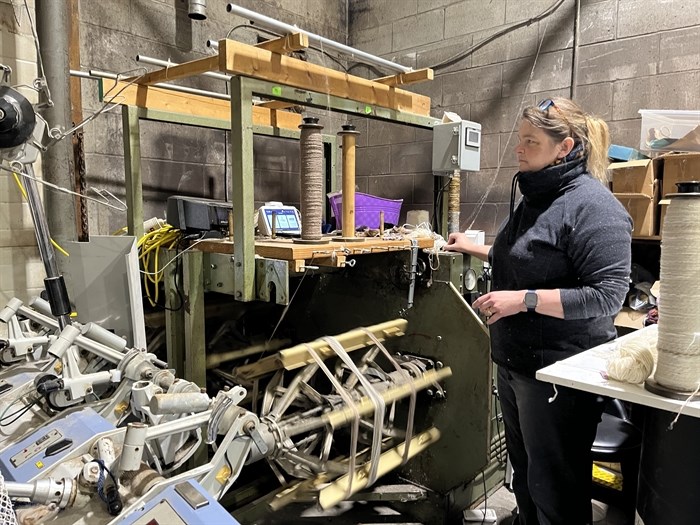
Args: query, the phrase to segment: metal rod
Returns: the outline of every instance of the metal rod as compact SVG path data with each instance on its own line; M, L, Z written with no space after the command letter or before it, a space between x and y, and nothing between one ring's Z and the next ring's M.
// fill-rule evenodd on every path
M230 96L220 93L219 93L166 83L156 83L152 85L155 87L181 92L204 96L224 100L230 100ZM70 74L77 77L89 79L97 79L104 78L114 80L118 80L118 74L96 70L90 70L88 73L75 70L71 70Z
M319 44L322 49L331 50L347 55L354 59L358 59L364 62L378 66L384 67L393 71L404 73L411 71L412 68L404 66L337 42L301 29L236 5L229 3L226 8L228 12L250 20L262 27L286 34L291 33L301 33L307 35L310 41Z
M30 210L34 224L38 247L41 258L45 268L47 279L55 279L60 277L55 251L51 243L51 238L46 215L39 194L34 171L32 164L26 164L25 171L30 177L23 177L22 182L26 192ZM58 327L62 330L71 323L69 315L57 315Z
M136 61L142 63L163 67L172 67L180 65L180 64L167 60L160 59L146 56L140 54L136 56ZM220 80L226 81L230 80L231 76L226 74L214 72L205 72L201 75Z
M112 363L119 363L123 359L125 354L94 341L80 334L75 340L75 344ZM59 323L48 317L28 307L23 306L18 309L19 314L33 321L54 329L59 328Z

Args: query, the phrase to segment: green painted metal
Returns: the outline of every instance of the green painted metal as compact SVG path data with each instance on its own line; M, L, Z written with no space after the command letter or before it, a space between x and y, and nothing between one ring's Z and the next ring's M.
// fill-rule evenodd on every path
M314 289L303 292L305 303L289 310L286 322L295 327L299 340L310 340L323 335L341 333L350 329L382 322L402 315L409 321L406 335L391 342L391 349L402 353L423 356L450 366L454 375L445 381L446 399L427 399L423 395L416 414L419 429L434 425L443 432L440 441L411 461L403 473L404 477L434 491L444 494L472 479L488 464L490 448L491 373L489 362L489 337L485 326L450 282L417 283L414 306L407 310L408 282L400 276L408 275L410 264L410 251L381 254L368 254L357 257L355 266L342 272L318 276L305 285Z
M124 153L125 172L126 202L128 210L127 217L127 226L128 234L140 238L144 235L143 224L143 196L141 170L140 137L140 130L138 112L138 107L122 106L122 113Z
M431 128L440 121L434 117L418 115L358 102L331 95L288 86L283 86L262 80L246 78L244 83L254 94L278 100L298 103L299 105L349 114L406 124L419 127Z
M238 153L232 155L229 185L233 207L234 225L234 247L235 299L242 301L251 301L255 299L255 268L254 259L255 255L254 193L254 171L252 121L252 93L242 77L233 76L230 81L231 105L231 151Z
M184 377L185 349L185 344L183 336L184 330L184 314L185 310L184 297L178 289L176 279L178 279L178 264L172 264L163 270L163 276L165 299L165 317L167 360L169 367L175 369L176 377ZM177 255L176 250L163 249L161 255L164 261L169 261Z
M184 337L185 355L184 378L201 386L206 385L206 359L205 326L204 291L203 280L203 253L195 250L181 252L182 266L184 305Z

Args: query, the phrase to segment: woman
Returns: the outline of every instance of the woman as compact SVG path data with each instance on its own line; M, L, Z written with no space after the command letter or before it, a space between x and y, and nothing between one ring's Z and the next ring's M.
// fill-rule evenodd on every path
M604 404L596 395L560 387L555 396L552 385L535 380L536 370L615 338L613 316L619 311L629 286L632 223L628 214L607 188L607 149L610 142L606 123L585 113L571 100L554 98L523 111L516 151L520 170L513 179L510 216L498 232L493 246L475 246L461 233L451 234L445 249L469 254L492 262L492 291L476 300L473 305L487 316L491 336L492 360L498 365L498 388L505 425L507 449L515 472L513 485L519 511L518 525L579 525L591 523L591 447ZM516 183L523 197L514 210Z

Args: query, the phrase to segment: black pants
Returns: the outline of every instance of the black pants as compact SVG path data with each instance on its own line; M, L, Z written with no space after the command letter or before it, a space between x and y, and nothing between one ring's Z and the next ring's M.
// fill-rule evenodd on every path
M505 426L507 450L514 469L513 486L519 510L519 525L583 525L591 523L591 483L592 469L591 448L604 406L603 397L563 387L557 387L558 394L553 402L548 401L554 394L553 385L500 368L498 372L498 389Z

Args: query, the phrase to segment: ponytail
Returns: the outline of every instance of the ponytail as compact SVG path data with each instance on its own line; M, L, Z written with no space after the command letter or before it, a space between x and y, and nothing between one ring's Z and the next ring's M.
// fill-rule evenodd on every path
M609 129L605 121L597 117L590 115L585 116L587 130L586 153L588 155L587 164L588 170L593 177L602 183L607 186L608 182L608 149L610 145L610 138Z

